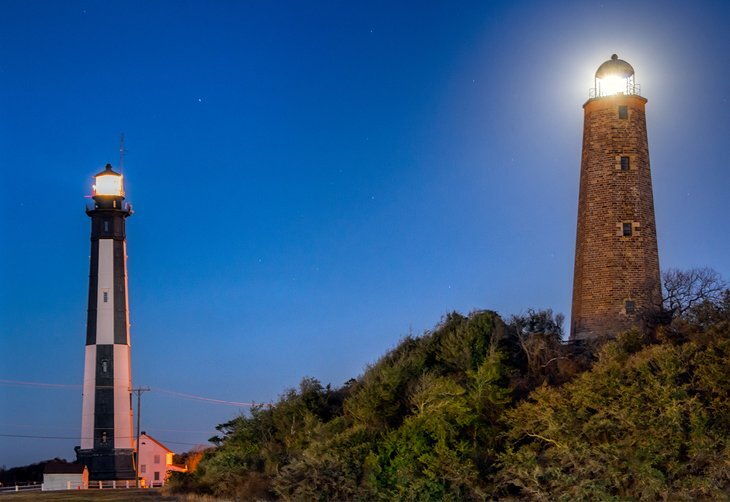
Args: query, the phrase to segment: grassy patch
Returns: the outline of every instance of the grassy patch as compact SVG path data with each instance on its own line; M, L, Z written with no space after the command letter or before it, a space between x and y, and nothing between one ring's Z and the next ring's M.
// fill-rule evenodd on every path
M54 491L44 492L38 491L22 493L13 493L2 496L3 502L25 502L40 501L44 502L63 501L72 501L77 502L90 501L88 502L101 501L120 502L134 500L153 502L182 502L186 499L178 496L164 495L159 489L122 489L110 490L100 490Z

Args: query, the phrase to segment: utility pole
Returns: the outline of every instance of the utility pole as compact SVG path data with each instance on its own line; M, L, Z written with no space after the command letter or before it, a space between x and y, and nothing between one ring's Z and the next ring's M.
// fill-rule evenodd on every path
M137 397L137 421L136 444L135 478L137 488L140 488L139 464L140 440L140 428L141 406L141 394L151 390L149 387L139 387L136 389L132 389L132 393L136 393Z

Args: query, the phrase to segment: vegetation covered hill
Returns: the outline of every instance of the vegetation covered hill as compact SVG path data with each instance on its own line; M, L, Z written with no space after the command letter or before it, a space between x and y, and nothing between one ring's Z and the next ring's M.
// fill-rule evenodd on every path
M479 311L466 316L452 312L434 330L419 337L408 337L358 377L335 389L306 377L297 389L288 391L272 407L261 407L218 427L220 434L192 473L174 473L171 489L247 499L322 500L480 500L497 498L583 500L668 499L682 500L727 498L730 488L730 293L726 292L665 315L657 327L624 333L615 340L593 345L562 342L561 320L548 311L533 312L505 321L492 311Z

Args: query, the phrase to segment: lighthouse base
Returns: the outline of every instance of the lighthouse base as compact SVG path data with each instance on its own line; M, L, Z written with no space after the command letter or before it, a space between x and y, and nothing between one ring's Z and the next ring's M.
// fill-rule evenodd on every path
M85 450L77 449L77 461L87 467L89 472L89 479L94 481L117 480L134 480L136 476L134 460L134 449L119 449L101 450L89 449Z

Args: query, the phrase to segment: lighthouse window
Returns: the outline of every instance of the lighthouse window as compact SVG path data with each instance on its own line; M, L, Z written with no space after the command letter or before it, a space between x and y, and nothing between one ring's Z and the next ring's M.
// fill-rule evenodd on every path
M630 222L626 222L622 224L622 230L623 236L627 237L632 235L632 225Z
M635 313L635 302L632 300L626 300L625 303L625 310L626 314L631 314Z
M108 362L107 360L103 360L101 364L103 374L108 372Z
M108 303L108 291L103 291L103 301L104 303Z
M619 119L628 119L628 110L627 106L619 106L618 111Z
M108 439L107 434L107 432L103 432L102 434L101 441L103 443L107 443Z
M109 232L109 222L110 221L106 220L103 222L104 232Z
M621 171L628 171L630 167L630 157L626 156L621 156L620 161Z

